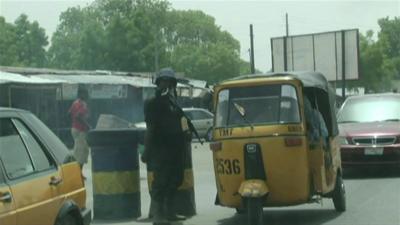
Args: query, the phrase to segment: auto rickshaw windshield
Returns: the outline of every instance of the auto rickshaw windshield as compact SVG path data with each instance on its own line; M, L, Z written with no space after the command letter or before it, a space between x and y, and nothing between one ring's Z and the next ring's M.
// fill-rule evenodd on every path
M218 94L218 101L216 111L216 127L237 126L248 126L268 124L300 123L300 116L297 92L295 86L288 84L271 84L269 85L265 85L242 87L237 87L222 89Z

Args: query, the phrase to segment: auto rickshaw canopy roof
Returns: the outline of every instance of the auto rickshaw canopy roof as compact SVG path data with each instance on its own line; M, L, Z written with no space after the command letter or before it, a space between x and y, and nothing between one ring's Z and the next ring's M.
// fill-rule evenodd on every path
M306 71L303 71L299 72L279 72L260 74L253 74L240 76L230 79L226 80L221 83L223 83L231 81L235 81L251 79L263 78L276 77L283 77L287 76L292 77L301 81L304 87L316 88L321 89L327 92L331 91L329 84L326 79L321 73L317 72Z

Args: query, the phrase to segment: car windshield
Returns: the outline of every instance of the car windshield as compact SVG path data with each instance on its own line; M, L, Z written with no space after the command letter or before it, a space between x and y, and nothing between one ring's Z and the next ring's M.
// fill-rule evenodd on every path
M218 95L218 103L216 112L216 127L235 126L248 126L264 124L296 123L300 123L300 117L296 90L294 86L290 85L261 85L263 86L242 87L238 87L221 90Z
M352 123L365 122L388 121L400 121L400 97L376 96L369 96L369 97L349 99L348 101L344 103L343 108L339 111L338 116L338 123Z

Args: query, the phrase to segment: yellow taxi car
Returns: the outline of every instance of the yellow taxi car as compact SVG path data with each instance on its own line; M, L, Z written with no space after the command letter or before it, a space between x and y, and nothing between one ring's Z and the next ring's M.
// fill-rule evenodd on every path
M91 210L86 208L86 191L79 166L63 143L36 117L29 112L23 110L0 107L0 225L86 225L91 223Z

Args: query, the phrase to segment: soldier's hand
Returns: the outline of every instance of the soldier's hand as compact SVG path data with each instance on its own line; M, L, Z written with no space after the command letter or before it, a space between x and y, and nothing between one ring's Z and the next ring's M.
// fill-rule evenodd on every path
M186 141L189 142L191 142L193 137L193 136L192 132L188 131L186 131L185 133L184 131L184 136Z

